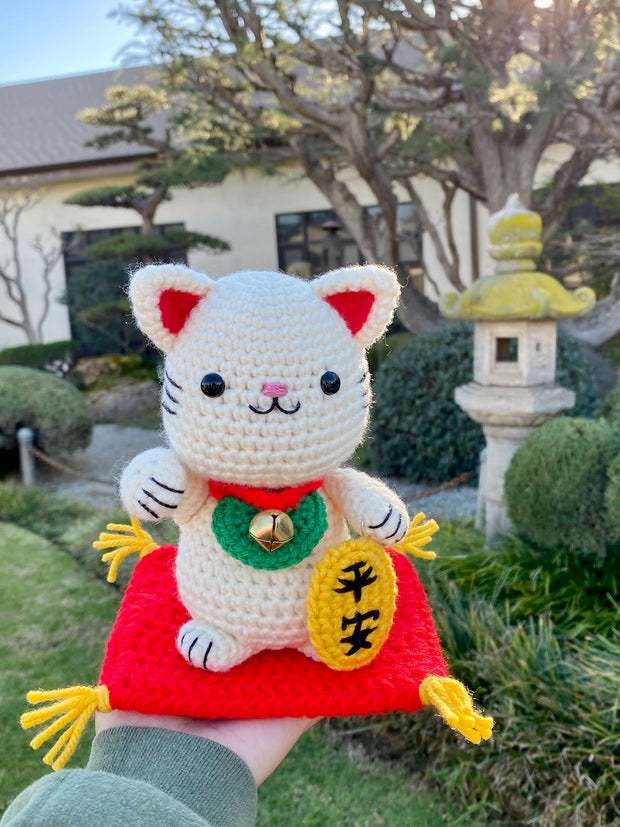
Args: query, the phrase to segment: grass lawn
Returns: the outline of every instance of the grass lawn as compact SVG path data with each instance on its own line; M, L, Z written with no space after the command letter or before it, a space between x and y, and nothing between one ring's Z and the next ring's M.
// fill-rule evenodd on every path
M44 747L35 753L27 745L32 735L21 730L18 719L27 706L24 695L31 688L51 689L79 683L95 684L108 631L116 613L120 594L52 543L14 524L0 522L0 622L3 633L0 645L0 736L4 748L0 754L0 813L22 788L49 770L41 763ZM447 824L474 827L473 820L458 820L455 812L437 798L421 790L418 782L410 773L393 766L348 757L345 746L331 747L320 727L304 736L277 772L259 789L259 827L322 827L327 824L348 827L435 827ZM93 729L91 724L69 766L85 765Z
M11 799L30 782L49 771L41 760L46 750L33 751L27 746L35 731L24 732L19 725L19 715L28 708L25 697L28 690L37 688L52 689L75 684L96 684L105 642L118 605L119 592L96 578L48 541L17 526L0 522L0 627L3 633L0 642L0 738L3 748L0 754L0 811L4 810ZM94 729L92 723L71 762L71 766L83 766L87 760L88 748Z
M345 746L335 747L329 744L319 725L300 740L279 769L259 789L259 807L257 827L325 827L335 825L339 827L441 827L445 825L456 827L475 827L477 822L467 817L459 817L457 811L422 789L418 778L397 765L380 762L371 762L362 755L348 756Z

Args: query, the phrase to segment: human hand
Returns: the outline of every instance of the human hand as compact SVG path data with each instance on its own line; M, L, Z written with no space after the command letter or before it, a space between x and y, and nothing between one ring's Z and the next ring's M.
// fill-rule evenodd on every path
M218 719L214 720L172 716L147 715L136 712L113 710L108 713L96 713L95 723L97 733L112 727L127 726L158 727L181 732L212 740L232 750L244 761L251 771L258 786L273 772L292 748L300 736L320 719L296 718L286 718L235 720Z

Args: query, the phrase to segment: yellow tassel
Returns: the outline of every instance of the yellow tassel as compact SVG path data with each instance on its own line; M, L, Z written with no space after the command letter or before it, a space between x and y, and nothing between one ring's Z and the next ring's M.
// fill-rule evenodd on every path
M156 549L158 545L153 539L150 534L142 529L138 520L130 515L131 525L115 524L108 524L106 529L117 533L111 534L102 531L98 540L93 543L93 547L97 549L104 549L113 548L114 550L105 553L102 557L102 562L111 562L107 578L108 582L115 582L119 565L124 558L133 553L139 553L141 559Z
M419 688L420 699L424 705L433 705L447 724L459 732L472 743L477 744L490 738L494 723L493 718L480 715L473 707L471 696L463 684L453 678L434 676L429 676L421 684Z
M74 751L85 727L89 719L96 709L102 712L111 712L108 689L104 684L96 687L76 686L48 691L35 690L28 693L27 699L30 704L42 703L46 705L23 714L20 720L22 727L26 729L51 720L51 723L31 740L30 745L33 749L37 749L46 741L60 731L65 729L42 760L56 770L62 769Z
M397 551L403 553L408 553L424 559L435 559L436 555L435 551L429 550L424 551L420 548L431 541L432 535L437 531L439 527L435 520L425 520L425 514L420 511L412 520L406 535L402 540L392 547Z

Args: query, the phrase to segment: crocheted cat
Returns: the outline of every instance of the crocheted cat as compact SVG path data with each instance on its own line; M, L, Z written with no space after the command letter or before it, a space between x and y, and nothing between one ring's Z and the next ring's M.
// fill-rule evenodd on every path
M170 446L141 453L125 468L119 489L132 526L110 525L94 544L111 564L108 579L113 581L119 564L130 552L140 554L108 642L98 684L28 692L33 709L20 717L23 728L46 725L30 742L34 749L56 736L43 760L57 770L65 765L93 711L134 710L144 713L214 718L311 717L410 711L432 704L446 722L475 744L491 736L493 720L476 712L466 687L449 677L422 587L403 551L429 558L435 554L421 550L438 526L420 513L410 522L403 502L382 483L352 469L338 466L352 454L366 427L370 394L365 350L389 324L399 293L392 272L375 265L337 270L308 283L279 273L242 272L216 281L182 266L161 265L142 268L131 279L130 296L138 325L165 354L162 406L164 428ZM179 547L157 545L138 523L172 517L180 528ZM349 540L350 529L360 536Z
M171 516L181 529L175 571L179 597L192 618L178 630L177 647L188 663L213 671L226 671L263 649L296 648L312 659L319 657L309 635L306 606L312 575L326 551L349 538L349 528L386 546L404 539L409 523L406 507L384 484L352 469L339 468L359 444L367 423L370 387L364 350L384 332L392 317L400 289L392 272L376 265L335 270L310 283L279 273L242 272L216 280L181 266L158 265L140 269L131 279L130 296L138 326L166 354L162 398L163 425L171 448L153 449L137 456L123 472L120 487L122 502L129 513L146 522ZM257 511L274 508L291 514L294 536L280 547L265 548L247 530Z

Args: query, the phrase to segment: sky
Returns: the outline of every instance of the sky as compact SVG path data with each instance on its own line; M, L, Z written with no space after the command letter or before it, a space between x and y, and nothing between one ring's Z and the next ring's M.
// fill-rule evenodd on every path
M124 64L118 53L135 35L135 29L131 26L108 17L109 13L119 5L120 0L25 0L0 0L0 30L2 35L0 49L0 85L117 68Z

